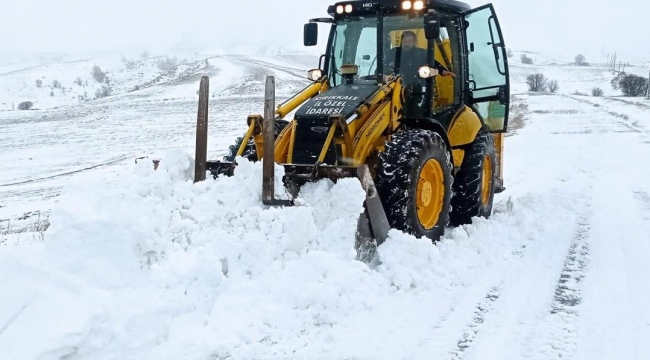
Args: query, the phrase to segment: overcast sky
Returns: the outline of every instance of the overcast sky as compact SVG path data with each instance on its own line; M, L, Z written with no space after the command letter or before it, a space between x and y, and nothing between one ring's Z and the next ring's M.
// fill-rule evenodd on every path
M90 53L98 52L135 53L145 50L155 53L162 53L181 43L209 50L233 51L239 46L251 49L271 50L280 47L299 50L302 46L302 24L310 17L326 16L327 5L335 2L326 0L104 0L0 0L0 54L31 54L43 52ZM650 27L650 2L646 0L619 0L615 1L589 0L493 0L503 27L505 41L508 46L517 50L597 53L602 49L635 55L639 58L650 58L650 41L645 39ZM478 0L466 0L476 7L486 2Z

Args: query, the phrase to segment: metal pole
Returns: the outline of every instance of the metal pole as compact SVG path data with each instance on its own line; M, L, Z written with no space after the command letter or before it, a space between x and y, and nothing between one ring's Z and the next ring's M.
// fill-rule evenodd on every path
M383 8L378 4L377 15L377 69L377 83L383 83L383 76L385 71L384 66L384 49L383 12Z

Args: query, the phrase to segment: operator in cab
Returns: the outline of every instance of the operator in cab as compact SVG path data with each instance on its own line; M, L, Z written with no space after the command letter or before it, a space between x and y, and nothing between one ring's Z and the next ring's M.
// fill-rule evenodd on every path
M397 48L391 50L387 58L387 69L392 72L395 68L396 62L399 61L399 72L405 85L409 85L421 82L418 73L418 69L422 66L427 64L427 50L416 47L417 39L416 34L411 31L404 31L402 35L401 44L401 54L397 60ZM451 76L455 78L456 74L450 71L437 61L435 61L433 68L435 68L440 76Z

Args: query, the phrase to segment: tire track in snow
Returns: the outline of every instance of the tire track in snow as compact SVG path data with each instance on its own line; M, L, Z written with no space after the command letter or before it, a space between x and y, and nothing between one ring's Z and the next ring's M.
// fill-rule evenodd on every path
M636 190L638 191L634 191L634 196L637 200L641 202L641 205L644 211L644 219L646 220L650 220L650 194L642 190Z
M525 358L544 359L574 359L577 352L577 323L579 315L579 306L582 302L582 285L589 263L590 248L589 241L589 232L590 228L588 215L584 215L579 218L576 232L565 259L563 268L556 286L554 296L548 313L542 321L534 338L533 345L529 350L529 355Z
M481 329L481 325L485 323L486 316L494 307L494 305L500 296L501 290L501 284L492 288L486 296L477 306L474 312L474 316L471 322L467 326L463 333L462 337L457 341L456 348L451 351L451 359L458 360L463 359L466 351L468 349L472 346L476 337Z
M643 133L643 129L639 126L638 127L638 122L629 123L630 117L626 114L624 114L619 112L613 111L608 108L604 107L597 103L587 100L575 97L576 96L562 95L575 101L591 105L600 108L600 111L604 112L611 116L615 118L614 121L628 129L630 132L639 133Z

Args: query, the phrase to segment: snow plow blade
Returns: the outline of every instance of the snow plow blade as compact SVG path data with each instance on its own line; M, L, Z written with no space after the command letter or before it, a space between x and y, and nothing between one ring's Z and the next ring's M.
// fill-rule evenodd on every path
M284 182L289 193L296 196L300 186L307 182L313 182L323 179L329 179L333 181L343 178L357 177L365 193L364 210L360 215L356 235L357 259L367 263L371 262L375 256L376 248L386 240L390 226L369 169L367 165L357 166L332 166L317 164L312 165L290 164L281 164L285 169ZM233 175L237 164L235 162L206 160L207 148L208 120L209 78L204 76L201 80L199 95L199 106L197 120L195 174L194 182L203 181L208 170L213 177ZM268 77L266 85L263 124L264 154L274 154L275 135L273 131L275 127L275 87L274 78ZM294 206L294 200L277 199L274 192L275 184L275 162L273 156L263 156L262 202L269 206Z

